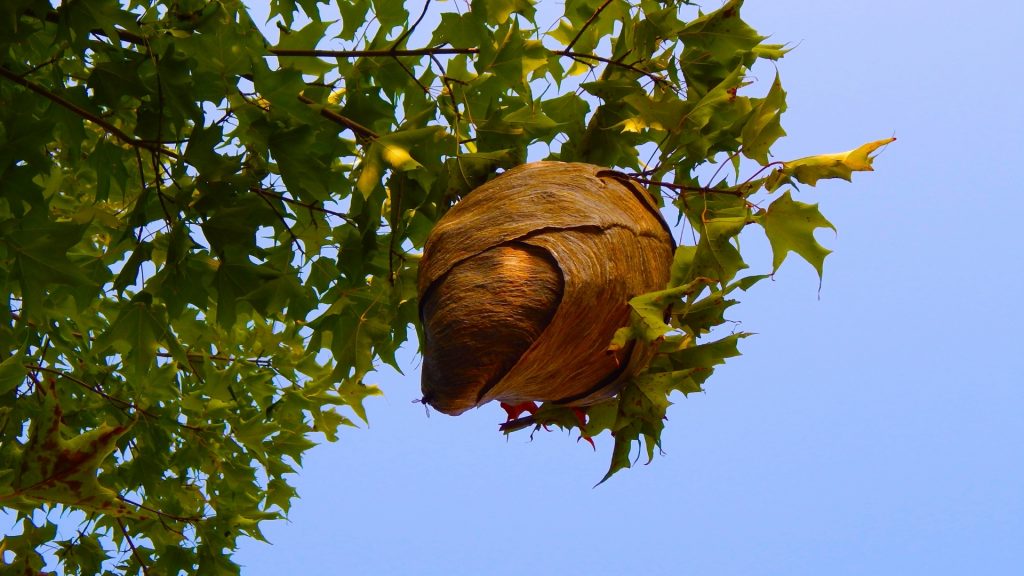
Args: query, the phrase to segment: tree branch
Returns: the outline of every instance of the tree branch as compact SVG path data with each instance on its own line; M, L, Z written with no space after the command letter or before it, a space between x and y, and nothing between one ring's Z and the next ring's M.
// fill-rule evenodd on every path
M478 48L435 48L354 50L286 49L270 48L269 52L280 57L312 57L335 58L382 57L425 56L452 55L464 54L469 55L474 55L480 52ZM666 80L658 75L640 68L632 64L627 64L618 60L587 53L576 52L567 48L562 50L552 51L556 55L581 60L591 60L627 69L650 79L659 84L667 84Z
M313 57L336 58L383 57L424 56L470 54L479 54L479 48L435 48L399 49L343 50L297 49L289 49L269 48L268 50L271 54L281 57Z
M72 112L86 120L102 128L107 132L123 142L135 148L142 148L158 154L162 154L180 160L180 155L174 151L146 141L139 140L127 134L112 124L94 114L54 93L42 86L20 76L5 67L0 66L0 76L24 87Z
M281 214L266 195L259 194L260 197L267 205L275 215L283 226L290 238L292 244L302 255L305 259L306 254L298 238L285 218L283 214Z

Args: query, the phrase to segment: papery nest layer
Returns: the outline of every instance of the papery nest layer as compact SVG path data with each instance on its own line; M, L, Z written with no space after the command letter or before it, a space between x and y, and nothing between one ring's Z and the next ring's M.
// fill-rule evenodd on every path
M633 342L618 351L608 350L614 332L630 322L630 298L666 287L674 246L670 230L649 192L625 176L594 165L544 161L517 166L475 189L441 218L427 240L419 267L418 288L421 321L424 329L422 381L423 401L442 412L453 415L495 399L511 404L532 401L551 401L580 407L614 395L629 378L647 365L653 352L652 346Z

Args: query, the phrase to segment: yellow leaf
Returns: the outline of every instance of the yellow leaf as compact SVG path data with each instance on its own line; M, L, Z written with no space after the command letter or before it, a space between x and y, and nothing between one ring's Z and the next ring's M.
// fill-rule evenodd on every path
M855 149L846 152L811 156L784 163L783 167L777 170L767 179L766 186L769 190L773 190L791 177L802 183L814 186L818 180L830 178L841 178L849 181L853 171L872 171L873 152L897 139L893 137L867 143Z
M383 158L388 164L397 169L404 171L413 170L421 165L413 158L405 148L393 144L385 144L382 153Z

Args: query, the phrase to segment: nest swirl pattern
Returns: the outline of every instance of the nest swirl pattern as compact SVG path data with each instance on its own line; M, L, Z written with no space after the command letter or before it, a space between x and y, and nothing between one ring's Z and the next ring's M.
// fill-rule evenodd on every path
M616 394L624 382L647 365L654 350L634 342L617 351L608 350L614 332L630 322L629 298L666 287L674 246L670 230L648 192L635 182L597 166L579 163L537 162L515 167L474 190L442 217L426 242L417 280L423 336L422 400L442 412L455 415L495 399L512 404L529 401L552 401L574 406L587 405Z

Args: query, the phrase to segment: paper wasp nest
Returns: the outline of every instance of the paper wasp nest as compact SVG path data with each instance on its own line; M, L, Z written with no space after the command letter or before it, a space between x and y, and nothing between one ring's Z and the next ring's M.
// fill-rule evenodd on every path
M636 342L612 353L607 349L614 333L630 321L629 298L666 287L674 245L668 226L647 191L631 180L596 166L578 163L538 162L515 167L474 190L442 217L426 242L418 276L420 315L424 331L422 381L423 401L452 416L495 399L512 404L528 401L555 401L570 405L586 405L614 395L629 377L647 365L654 350Z

